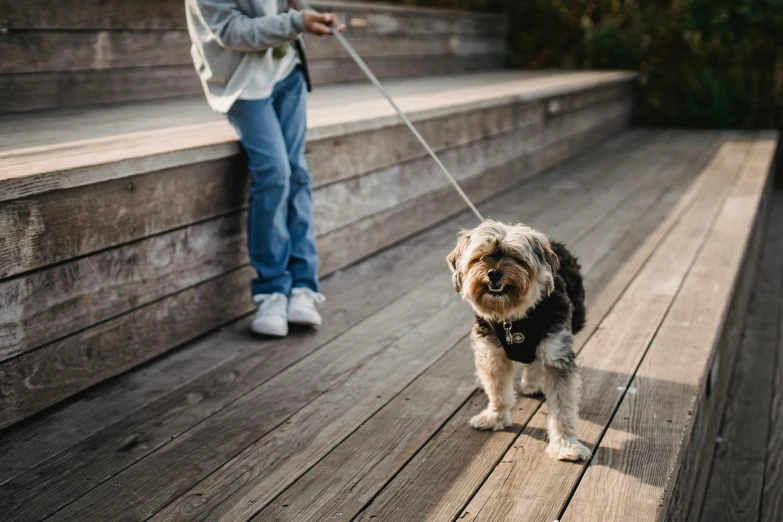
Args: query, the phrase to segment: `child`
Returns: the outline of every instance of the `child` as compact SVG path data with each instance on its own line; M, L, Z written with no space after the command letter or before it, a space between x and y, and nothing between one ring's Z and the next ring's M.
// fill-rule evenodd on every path
M277 336L288 335L288 322L314 326L323 322L315 306L325 300L319 292L317 273L317 256L312 217L311 181L304 157L306 133L306 92L309 88L305 57L299 37L305 31L319 35L331 35L328 24L336 22L332 14L288 10L287 0L186 0L187 25L192 42L191 54L212 110L225 114L237 133L247 156L251 180L248 217L248 245L250 261L258 276L250 282L253 300L259 306L250 328L256 333Z

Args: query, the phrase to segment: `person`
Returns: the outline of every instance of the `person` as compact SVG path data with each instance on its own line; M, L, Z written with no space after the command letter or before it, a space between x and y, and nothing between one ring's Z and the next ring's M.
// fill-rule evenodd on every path
M236 132L247 157L250 176L248 222L248 257L258 276L250 284L253 299L258 307L250 329L256 333L275 336L287 336L289 323L317 326L323 321L315 306L326 299L319 291L316 248L313 222L311 181L304 155L306 132L306 94L310 87L301 35L306 31L320 36L331 34L329 24L336 24L334 15L305 10L290 10L286 0L186 0L187 27L192 41L191 54L209 104L214 111L225 114Z

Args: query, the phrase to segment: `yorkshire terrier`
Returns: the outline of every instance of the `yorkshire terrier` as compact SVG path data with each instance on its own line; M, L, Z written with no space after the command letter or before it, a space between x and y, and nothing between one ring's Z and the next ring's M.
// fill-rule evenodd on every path
M550 240L546 235L524 224L509 225L487 219L474 229L460 232L455 249L447 256L455 289L476 311L471 341L478 378L489 399L488 407L468 421L473 428L485 430L502 430L512 425L511 410L516 400L514 386L514 360L523 364L520 391L525 395L544 394L548 405L548 455L555 459L572 461L590 458L590 451L577 440L578 412L582 383L576 368L573 349L574 335L583 328L585 321L584 288L578 260L561 244Z

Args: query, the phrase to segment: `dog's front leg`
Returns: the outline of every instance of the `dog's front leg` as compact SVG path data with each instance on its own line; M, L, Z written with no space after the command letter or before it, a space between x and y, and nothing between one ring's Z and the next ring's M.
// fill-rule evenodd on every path
M572 350L573 336L569 330L565 330L547 339L542 343L541 350L544 362L544 392L548 408L548 430L549 444L546 451L549 456L556 459L573 461L590 458L591 452L577 440L578 414L578 407L581 397L582 383L576 368L575 357Z
M487 408L470 419L469 424L476 429L492 430L497 431L512 425L511 410L515 402L513 363L505 355L504 351L487 339L474 334L471 338L478 378L481 382L489 400L489 404Z

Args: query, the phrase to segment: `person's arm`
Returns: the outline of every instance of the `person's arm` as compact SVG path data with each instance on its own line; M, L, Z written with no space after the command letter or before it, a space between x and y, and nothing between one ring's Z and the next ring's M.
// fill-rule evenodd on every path
M306 30L318 34L329 34L328 23L334 22L334 16L329 14L320 14L310 11L290 11L275 15L250 18L239 10L234 0L194 0L197 6L199 13L220 45L229 49L241 51L262 51L293 40Z

